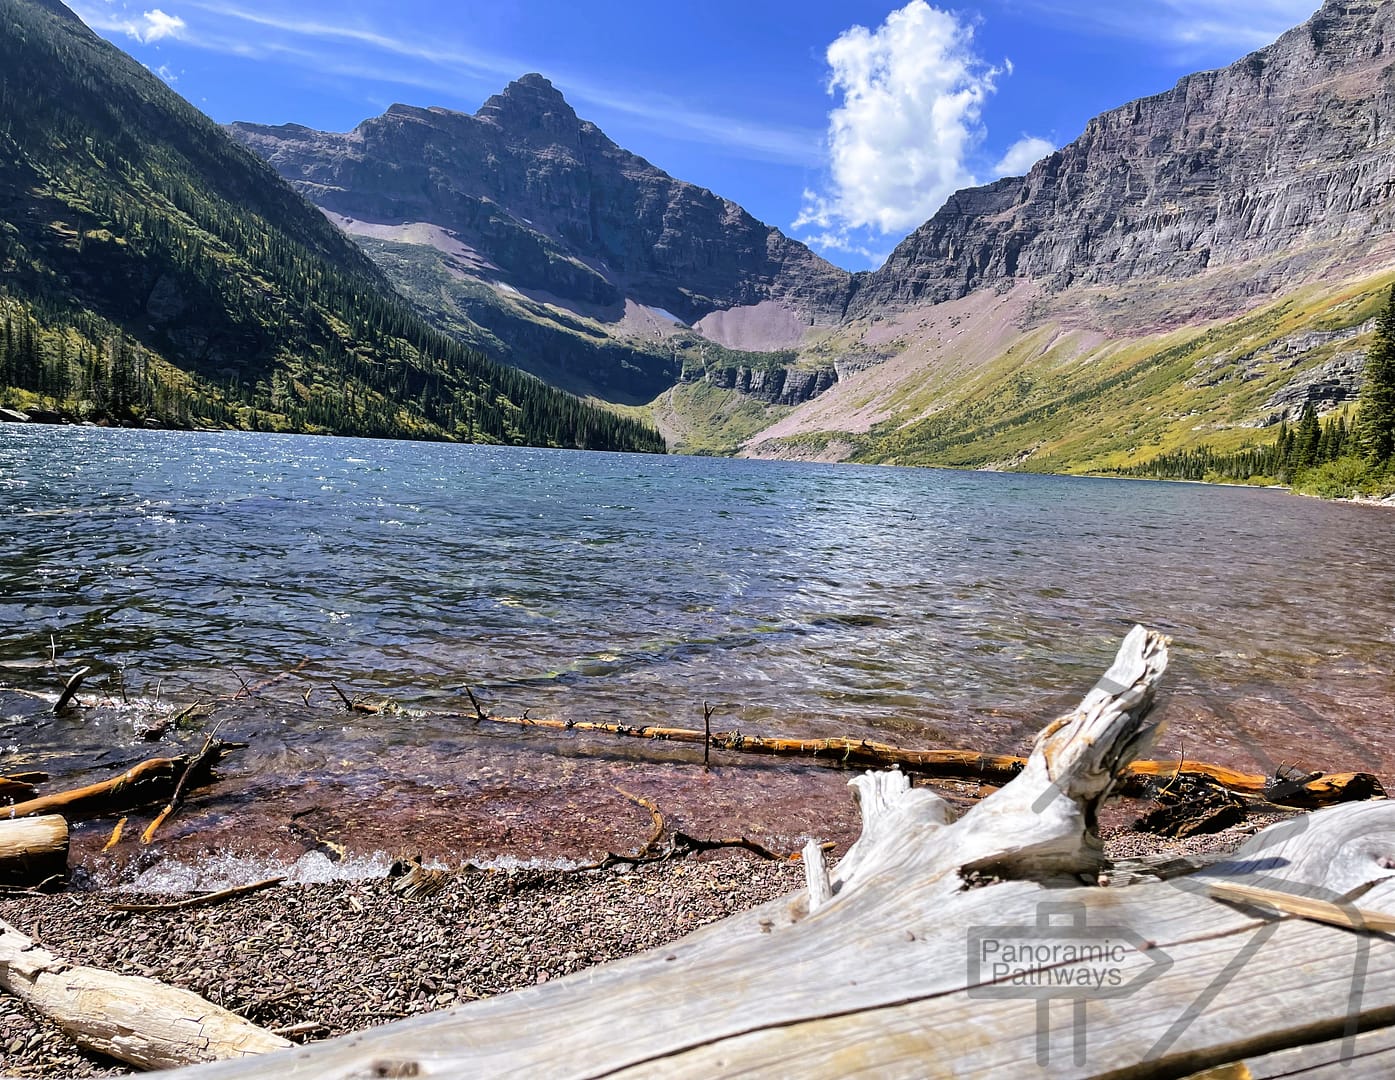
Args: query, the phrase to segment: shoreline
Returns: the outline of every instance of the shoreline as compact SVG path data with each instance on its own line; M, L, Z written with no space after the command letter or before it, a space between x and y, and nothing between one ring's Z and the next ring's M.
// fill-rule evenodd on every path
M1086 472L1082 473L1032 473L1027 475L1071 476L1086 479L1101 479L1145 483L1179 484L1218 488L1280 492L1297 497L1317 500L1322 502L1395 508L1395 494L1381 497L1371 496L1328 497L1294 490L1290 485L1278 484L1257 485L1240 482L1229 482L1194 480L1180 478L1123 476L1107 473ZM973 469L965 471L984 472L996 472L1001 470L983 469Z
M139 913L114 912L111 900L131 901L133 893L102 890L0 897L0 917L67 960L120 973L142 975L189 990L297 1043L313 1042L533 986L670 943L703 926L766 904L778 904L805 886L801 863L766 861L730 850L685 860L583 872L529 869L462 871L451 874L441 894L426 900L404 900L386 878L285 885L209 907ZM131 1067L81 1051L56 1026L0 992L0 1046L7 1076L79 1078L130 1074ZM1113 858L1229 852L1268 822L1259 821L1187 840L1169 840L1106 826L1106 850ZM143 894L156 903L170 894Z
M1395 494L1382 497L1369 496L1329 497L1295 491L1291 486L1279 484L1258 485L1178 478L1122 476L1105 472L1035 472L986 466L930 465L888 465L883 467L989 474L1012 474L1087 479L1100 479L1148 483L1183 484L1209 487L1275 491L1326 502L1395 508ZM0 407L0 429L7 425L49 427L70 427L121 430L179 432L191 434L239 433L246 434L299 435L315 438L379 438L370 436L345 436L325 431L281 431L228 427L181 426L160 421L147 420L143 424L72 419L45 409L42 420L33 414L17 419L22 410ZM723 455L697 454L681 454L669 451L659 457L717 457L727 460L798 462L861 467L880 467L842 459L819 459L747 457L739 453ZM494 446L496 443L460 443L452 439L401 439L388 437L386 441L417 442L439 444ZM529 445L533 449L567 449Z

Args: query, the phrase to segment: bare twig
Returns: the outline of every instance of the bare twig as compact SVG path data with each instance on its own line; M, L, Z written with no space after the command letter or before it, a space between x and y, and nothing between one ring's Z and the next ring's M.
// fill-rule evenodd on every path
M662 847L659 842L666 827L664 817L652 801L617 788L631 802L649 811L652 823L651 832L644 845L632 854L626 855L610 852L596 862L576 867L573 872L586 872L606 869L619 865L639 866L679 859L695 854L726 848L738 848L772 861L789 861L795 859L796 855L784 855L773 852L758 843L745 838L701 839L675 830L668 845Z
M617 788L618 792L634 804L645 809L650 813L652 826L650 833L640 852L645 853L652 852L661 838L665 828L665 821L662 814L651 800Z
M490 718L484 711L472 691L471 687L467 684L464 689L475 711L477 721L484 721Z
M1185 754L1185 743L1182 742L1176 769L1167 783L1157 794L1160 799L1169 794L1170 790L1183 774L1183 767L1186 761Z
M285 877L276 877L249 884L230 888L166 903L144 904L109 903L110 910L135 913L181 910L210 905L277 886L285 881Z
M73 699L85 678L91 671L90 667L84 666L76 671L68 680L66 685L53 707L52 711L55 715L62 713Z
M64 880L64 875L53 875L30 887L6 886L0 886L0 895L13 896L46 896L57 890Z
M166 819L176 812L183 803L185 790L191 776L203 768L220 754L220 746L215 737L222 724L221 720L206 737L204 744L198 755L190 759L179 779L168 803L147 828L141 836L141 845L150 845L156 832Z
M241 685L240 691L233 695L233 700L236 701L243 697L251 697L254 693L253 689L242 675L235 669L229 669Z

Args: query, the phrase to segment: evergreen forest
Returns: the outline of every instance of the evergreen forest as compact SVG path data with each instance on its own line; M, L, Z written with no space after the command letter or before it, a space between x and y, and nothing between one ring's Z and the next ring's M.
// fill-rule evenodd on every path
M568 395L515 368L498 365L431 326L389 284L360 250L262 163L147 70L90 31L62 5L50 0L0 0L0 405L49 411L65 419L148 426L219 427L663 452L663 438L649 425Z

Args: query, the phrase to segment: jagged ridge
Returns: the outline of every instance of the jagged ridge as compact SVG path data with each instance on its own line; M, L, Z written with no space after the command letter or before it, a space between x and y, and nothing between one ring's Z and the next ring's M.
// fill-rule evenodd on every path
M658 433L495 364L431 329L391 288L369 259L266 167L145 68L97 35L55 0L0 0L0 294L4 328L0 389L47 399L73 412L119 422L209 423L614 448L660 449Z
M627 298L670 311L689 324L714 311L776 299L813 321L832 322L842 316L853 278L772 227L761 224L736 204L673 177L619 146L578 115L545 77L530 73L511 84L472 115L444 109L397 105L346 134L316 132L297 125L274 127L236 123L230 133L265 158L300 191L322 208L346 217L375 222L430 222L447 229L521 288L545 290L569 301L613 308Z

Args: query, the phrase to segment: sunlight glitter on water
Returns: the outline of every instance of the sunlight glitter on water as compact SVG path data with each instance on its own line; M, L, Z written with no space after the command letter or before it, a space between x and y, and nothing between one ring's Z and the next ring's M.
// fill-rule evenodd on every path
M1067 478L672 458L224 433L192 434L5 425L0 438L0 679L17 688L55 690L79 662L93 665L90 687L190 701L227 695L305 664L263 696L289 758L256 757L260 769L344 775L338 760L412 753L429 774L432 745L462 736L460 720L333 714L330 688L460 713L466 684L494 711L700 726L703 702L717 703L722 726L777 734L870 736L910 744L1013 750L1094 682L1135 620L1172 634L1176 643L1163 704L1171 729L1160 753L1201 752L1244 766L1261 759L1313 761L1320 767L1381 768L1395 749L1390 672L1395 666L1395 517L1385 508L1330 505L1274 492ZM67 768L142 750L116 721L47 721L7 699L0 708L1 772L20 759ZM47 660L51 635L60 656L55 670L11 667Z

